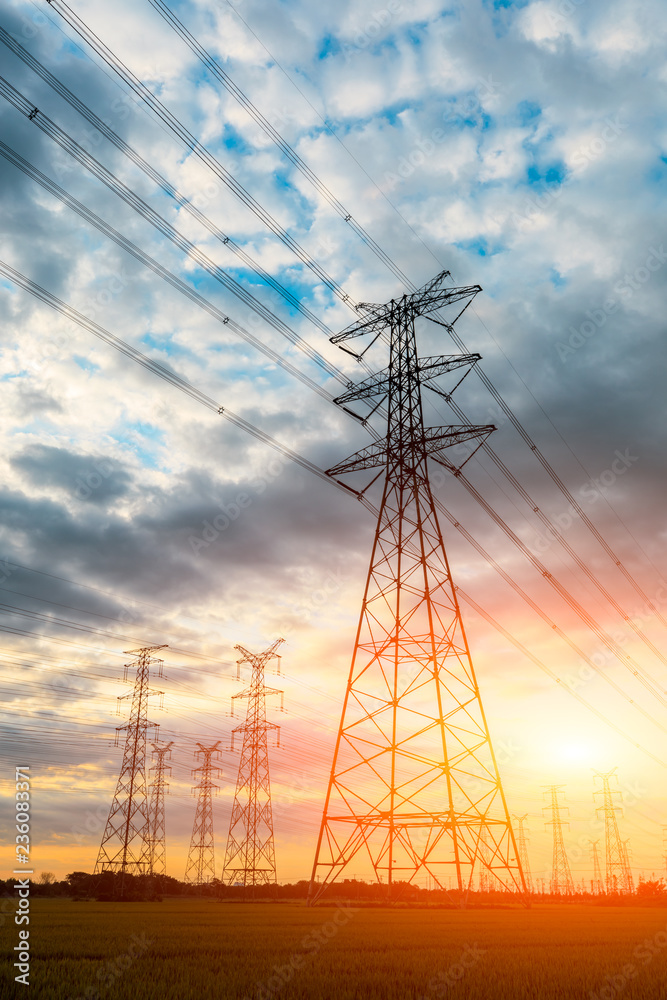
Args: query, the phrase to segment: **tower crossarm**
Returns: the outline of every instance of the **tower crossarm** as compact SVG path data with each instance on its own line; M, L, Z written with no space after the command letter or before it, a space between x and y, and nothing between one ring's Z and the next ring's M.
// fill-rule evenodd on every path
M282 638L278 638L269 649L259 655L263 661L280 655L275 651L285 640ZM249 662L253 663L258 659L257 655L252 653L240 644L236 644L234 648L242 653L242 660L239 662Z
M367 313L362 319L330 338L333 344L339 344L346 340L369 333L376 333L390 325L393 309L399 304L412 314L413 318L421 315L425 316L446 305L468 298L472 298L481 291L481 286L477 285L451 288L442 288L445 278L451 277L450 272L445 270L416 292L396 302L382 304L372 303L361 303L356 307L357 311Z
M495 430L494 425L471 425L467 427L454 425L427 429L422 439L422 444L427 455L432 454L453 445L461 443L467 440L484 438ZM361 470L381 467L386 463L387 455L386 441L370 445L350 456L342 462L326 471L327 475L333 477Z
M424 358L416 367L416 375L422 383L459 368L472 365L481 359L481 355L476 354L468 355L452 355ZM362 381L334 399L335 404L343 404L349 402L388 394L390 386L390 373L387 369Z
M481 286L474 285L455 288L441 289L434 287L430 289L427 287L420 292L415 293L409 298L410 306L414 316L425 316L444 306L460 301L466 298L472 298L481 291Z

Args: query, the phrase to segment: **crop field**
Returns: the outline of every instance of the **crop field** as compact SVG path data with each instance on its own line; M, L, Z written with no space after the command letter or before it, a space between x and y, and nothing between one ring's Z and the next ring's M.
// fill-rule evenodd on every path
M7 920L2 928L2 996L83 1000L254 1000L436 1000L441 997L499 1000L612 1000L661 1000L667 993L667 909L537 905L530 911L517 908L474 910L359 908L343 905L308 909L301 903L265 904L222 903L201 899L166 899L161 903L108 903L34 899L30 919L31 962L30 987L14 984L11 953L17 936L13 921Z

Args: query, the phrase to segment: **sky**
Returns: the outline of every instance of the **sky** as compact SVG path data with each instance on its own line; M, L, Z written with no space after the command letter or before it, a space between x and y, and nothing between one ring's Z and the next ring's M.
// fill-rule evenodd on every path
M456 327L460 336L599 533L590 533L480 379L471 374L455 396L471 423L496 424L492 447L617 605L594 586L500 471L480 451L465 468L471 482L532 552L622 648L619 661L452 476L438 478L434 490L456 520L599 669L595 671L533 611L448 520L442 527L455 583L549 669L546 673L464 600L464 618L510 811L527 817L532 874L548 879L551 850L543 786L561 784L571 823L565 834L575 882L591 877L589 842L603 834L593 801L594 772L616 769L623 802L621 833L629 839L634 875L663 872L664 781L667 758L665 627L630 581L667 617L664 449L666 86L663 4L554 0L442 3L437 0L337 2L189 1L169 6L360 226L417 287L446 267L454 283L484 288ZM174 741L167 813L169 873L182 878L194 813L191 772L197 742L230 744L232 694L238 693L236 643L258 653L282 636L282 676L266 682L284 690L284 715L276 698L268 716L283 727L271 760L278 875L281 882L309 876L374 530L373 517L353 500L55 312L8 278L0 277L0 466L0 576L3 793L9 805L14 764L31 765L36 870L92 870L122 758L113 737L128 715L122 676L128 650L165 643L164 709L150 707L163 739ZM1 76L64 135L68 135L183 236L179 247L86 169L1 93L2 261L320 468L328 468L368 442L364 431L329 401L343 382L360 378L359 365L327 340L353 320L352 301L384 302L405 292L404 285L147 2L76 2L71 9L271 216L274 232L127 87L47 2L3 2L0 26L291 295L288 303L3 43ZM216 868L222 864L239 756L224 751L215 808ZM53 183L154 260L148 267L53 193ZM279 317L277 330L202 267L202 254ZM452 352L447 332L424 321L417 330L422 355ZM285 232L343 291L338 295L274 234ZM425 406L429 424L457 423L442 399ZM11 150L43 175L42 185L8 158ZM367 357L378 371L387 361L381 343Z

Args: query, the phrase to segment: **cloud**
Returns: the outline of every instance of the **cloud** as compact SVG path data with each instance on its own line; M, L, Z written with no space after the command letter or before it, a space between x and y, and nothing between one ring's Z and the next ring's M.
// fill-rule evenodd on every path
M134 477L118 463L101 456L75 454L65 449L34 444L10 459L11 465L22 472L31 485L42 488L57 487L83 501L104 505L114 498L123 496L127 493Z
M663 464L664 266L648 269L661 255L664 174L664 30L656 1L628 13L626 5L552 0L518 5L367 3L269 5L247 0L236 13L227 5L186 4L178 14L342 203L417 286L447 265L456 281L485 287L457 329L574 494L610 470L617 449L639 458L584 508L650 596L657 594L665 549ZM74 668L91 703L90 725L111 733L116 670L131 642L171 642L170 729L185 740L176 753L185 808L192 742L201 725L214 738L228 732L217 707L237 689L231 675L234 643L267 644L286 629L286 683L296 715L286 719L286 737L317 755L325 775L330 745L308 744L319 724L336 729L373 533L373 519L352 499L314 478L20 292L2 283L1 419L3 488L0 495L2 575L9 654L64 682L55 708L28 668L7 662L8 686L25 683L25 728L47 707L69 734L52 738L63 763L79 754L85 735L82 701L66 695ZM5 260L316 464L326 469L369 441L364 429L255 351L0 159ZM113 12L91 0L81 15L352 297L375 302L403 294L402 284L228 94L217 86L153 10L125 3ZM17 0L3 14L4 27L335 331L352 321L352 311L180 143L71 40L70 30ZM340 385L213 281L3 100L0 109L4 141L335 396ZM17 59L5 52L7 77L39 107L280 316L353 382L367 373L290 305L276 302L262 283ZM465 612L494 727L523 748L508 777L511 794L533 800L544 759L530 719L549 720L556 686L471 612ZM443 526L455 580L564 677L578 677L579 657L543 626L448 523ZM453 514L589 654L598 643L452 477L436 491ZM456 393L471 422L497 424L493 442L503 460L549 516L565 517L568 505L474 373ZM540 521L482 453L465 470L529 546L541 535ZM576 517L564 535L631 613L640 613L642 601ZM611 630L626 627L555 543L541 558ZM660 736L600 682L588 679L582 692L660 755ZM434 355L455 350L445 330L425 323L417 329L421 352ZM94 748L88 759L107 795L119 760ZM443 399L429 395L424 417L433 426L455 421ZM619 666L618 681L647 712L656 706ZM387 365L386 345L379 344L365 357L372 371ZM644 837L637 863L649 865L649 842ZM639 657L644 651L630 635L623 646ZM658 624L644 623L654 642L662 642ZM583 714L599 741L606 728ZM613 735L610 753L627 754Z

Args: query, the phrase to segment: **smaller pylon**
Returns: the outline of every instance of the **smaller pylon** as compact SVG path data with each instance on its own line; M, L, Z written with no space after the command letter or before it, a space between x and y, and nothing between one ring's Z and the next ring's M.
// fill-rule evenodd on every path
M605 831L605 884L607 893L632 893L635 889L629 864L627 846L621 841L617 818L617 813L622 807L614 802L614 795L622 795L620 790L611 788L611 777L616 778L616 767L607 772L594 772L594 776L602 781L602 787L594 791L594 796L603 795L603 804L595 810L604 813Z
M217 771L216 777L220 777L220 771L213 764L214 754L219 761L219 740L209 748L197 743L199 749L195 751L195 758L204 760L202 764L192 772L193 777L199 776L200 781L193 789L193 794L198 793L198 798L184 881L199 885L203 884L215 878L214 839L212 797L218 790L218 786L213 784L213 770Z
M568 811L566 807L561 807L558 798L558 793L566 786L560 785L545 786L546 791L550 794L551 800L548 806L543 807L543 809L551 809L551 820L545 824L553 826L553 849L552 864L551 893L557 895L572 895L574 891L574 885L567 855L564 844L563 833L563 826L569 824L561 819L561 809Z
M126 652L138 657L132 664L125 664L124 681L128 681L128 670L133 667L136 671L133 690L118 698L118 713L121 700L132 699L128 724L116 728L116 746L122 731L126 733L122 764L94 870L95 874L108 871L138 875L146 874L149 869L149 807L146 776L146 754L147 734L149 729L159 730L159 725L149 721L147 717L148 698L156 694L162 696L164 692L152 690L149 686L150 665L155 662L159 664L157 676L162 677L163 660L156 660L151 654L166 647L162 645L142 648ZM121 879L121 896L123 892L123 879Z
M276 883L276 871L269 771L268 744L268 731L276 733L279 742L280 726L266 721L266 694L281 694L281 707L283 691L265 686L265 666L271 659L281 660L277 650L284 640L280 638L261 654L253 654L239 644L234 647L243 655L238 662L239 677L241 664L248 663L252 668L250 686L232 697L248 699L245 723L234 728L232 736L242 735L242 745L236 789L232 810L222 880L229 885L241 884L246 887Z
M622 849L624 868L624 881L627 888L626 891L630 893L634 893L634 881L630 864L631 850L629 846L629 838L626 838L622 843Z
M488 893L491 888L491 879L489 870L491 858L488 846L482 841L480 841L480 850L479 855L480 859L479 878L479 891L482 893Z
M152 753L155 764L151 770L153 779L149 788L150 796L149 823L149 872L153 875L166 875L166 843L164 797L169 787L165 779L165 774L171 774L171 767L164 762L170 758L173 740L166 744L151 742Z
M533 884L527 849L527 839L525 831L524 824L529 814L525 814L522 816L512 816L518 823L517 837L516 835L518 857L520 865L523 871L526 885L529 892L533 893Z
M595 895L599 895L604 894L604 886L601 873L599 854L598 848L599 840L593 841L589 841L591 847L591 851L593 866L593 878L591 882L591 892Z

